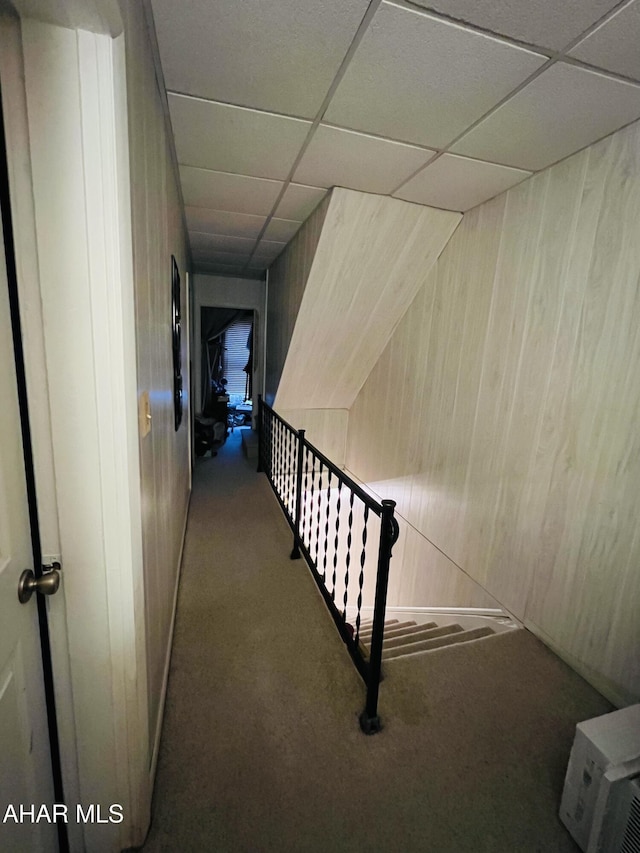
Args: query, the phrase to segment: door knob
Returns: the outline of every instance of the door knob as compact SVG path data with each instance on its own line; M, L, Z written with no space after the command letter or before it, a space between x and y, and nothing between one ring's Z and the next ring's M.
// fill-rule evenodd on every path
M53 568L36 579L32 569L25 569L21 574L18 587L18 596L20 603L24 604L29 601L34 591L46 595L52 595L56 593L60 584L60 563L53 563Z

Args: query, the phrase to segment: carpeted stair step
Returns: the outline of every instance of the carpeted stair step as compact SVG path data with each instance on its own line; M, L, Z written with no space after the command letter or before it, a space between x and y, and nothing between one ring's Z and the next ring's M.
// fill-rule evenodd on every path
M496 633L488 626L465 630L457 625L448 627L455 627L454 631L434 638L387 649L383 648L382 660L385 661L411 654L430 651L450 645L462 643L487 637Z
M434 624L423 626L416 626L413 632L403 635L391 637L385 636L383 649L399 648L408 645L412 645L423 640L429 640L447 636L462 630L461 626L457 625L438 626Z
M419 625L415 623L411 625L402 627L394 631L385 631L384 636L384 641L385 647L391 640L409 638L417 632L434 629L438 627L436 622L432 622ZM360 640L368 647L371 645L372 633L361 635ZM407 643L412 641L407 639Z
M373 620L363 620L360 624L360 637L367 634L371 635L373 627ZM390 619L385 621L385 633L389 630L396 628L400 623L398 619ZM354 627L355 629L355 622Z
M371 629L374 621L373 618L362 618L360 624L361 630L365 628ZM385 627L389 626L398 625L399 620L395 618L390 618L385 620Z
M407 635L396 637L389 637L385 634L383 649L412 645L417 642L424 640L429 640L447 636L464 630L458 623L441 626L431 624L424 626L415 625L411 632Z
M385 625L384 635L385 639L392 636L396 636L401 632L414 630L418 627L416 623L412 621L408 621L406 622L398 622L392 625ZM361 628L360 637L366 645L370 640L372 635L372 627Z

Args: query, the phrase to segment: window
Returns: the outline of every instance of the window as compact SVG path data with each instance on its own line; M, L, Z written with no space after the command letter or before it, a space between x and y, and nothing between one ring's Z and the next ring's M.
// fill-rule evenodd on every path
M247 379L247 374L244 369L249 359L249 340L252 330L252 319L246 318L235 322L224 332L223 374L227 381L226 390L232 400L236 396L242 400L246 399Z

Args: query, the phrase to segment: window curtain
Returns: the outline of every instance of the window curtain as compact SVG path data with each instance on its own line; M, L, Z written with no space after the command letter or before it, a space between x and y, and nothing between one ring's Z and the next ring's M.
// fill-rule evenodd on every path
M244 368L247 375L246 380L245 401L254 399L252 396L253 392L252 388L253 376L253 350L254 326L252 322L246 345L249 351L248 360Z

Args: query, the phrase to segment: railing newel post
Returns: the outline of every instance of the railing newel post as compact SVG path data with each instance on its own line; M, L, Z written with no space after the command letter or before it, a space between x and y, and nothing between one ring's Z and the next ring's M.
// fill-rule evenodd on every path
M294 530L294 540L293 549L289 559L300 559L301 555L300 550L300 525L302 502L303 459L304 457L305 435L305 430L301 429L297 431L297 438L298 444L296 458L296 504Z
M377 707L381 672L381 664L384 635L384 626L390 563L392 549L398 537L398 525L394 516L395 500L383 500L382 505L379 548L373 622L368 670L366 706L360 717L360 725L363 732L368 735L378 733L382 727Z

